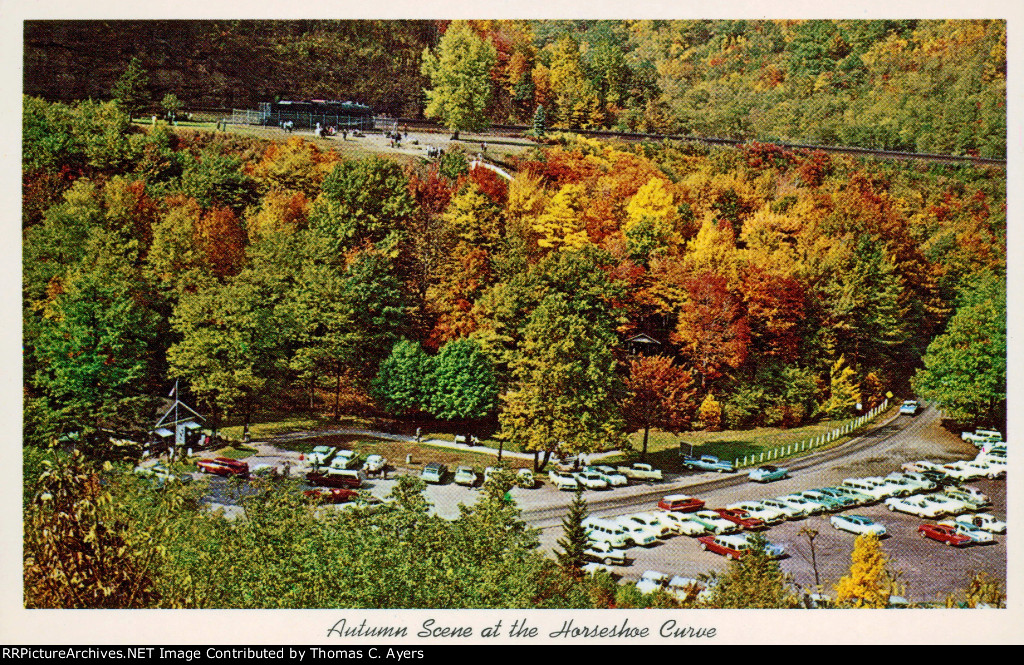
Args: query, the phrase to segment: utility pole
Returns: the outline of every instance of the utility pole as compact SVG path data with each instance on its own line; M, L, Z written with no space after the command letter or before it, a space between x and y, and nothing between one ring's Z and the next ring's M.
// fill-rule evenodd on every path
M820 593L820 583L818 569L816 563L816 557L814 543L814 538L820 533L815 529L807 527L800 528L799 534L807 536L810 545L812 564L815 580L815 585L818 592Z

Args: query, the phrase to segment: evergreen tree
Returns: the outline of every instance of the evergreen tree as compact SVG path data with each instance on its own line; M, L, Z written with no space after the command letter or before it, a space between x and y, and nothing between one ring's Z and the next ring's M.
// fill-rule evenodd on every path
M133 57L130 61L125 71L115 84L111 92L113 98L119 109L131 118L148 100L148 91L149 79L140 59Z
M533 117L533 130L536 135L543 136L546 131L546 114L543 105L538 105Z
M589 539L583 524L588 514L587 503L583 496L583 487L578 486L568 512L562 521L563 529L563 537L556 542L564 550L555 552L560 565L571 576L578 579L582 577L581 567L585 564L584 552L588 547Z

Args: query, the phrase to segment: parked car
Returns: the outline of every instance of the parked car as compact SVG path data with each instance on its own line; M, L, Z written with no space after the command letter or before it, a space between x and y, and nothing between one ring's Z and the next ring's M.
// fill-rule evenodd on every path
M338 450L330 462L330 467L338 469L353 469L361 466L359 456L355 451L349 450Z
M328 467L326 470L312 471L306 474L306 478L312 485L326 487L348 488L357 489L362 486L363 480L363 474L357 470L347 469L333 469Z
M941 469L946 475L962 483L968 481L987 476L988 470L975 465L971 465L966 461L959 461L952 463L943 465Z
M643 573L636 585L637 590L644 594L652 593L657 590L664 590L669 582L669 576L664 573L657 571L648 570Z
M633 480L641 480L653 482L655 481L659 482L663 480L662 470L654 468L651 464L636 462L629 465L620 465L617 469L618 472Z
M701 581L676 575L671 578L665 588L668 593L676 598L680 601L686 601L695 599L706 587Z
M600 572L615 576L614 571L609 566L602 563L594 562L588 562L581 567L581 570L584 574L593 575Z
M776 497L776 500L787 504L800 506L806 509L808 514L818 514L826 511L826 506L822 503L810 499L799 494L790 494Z
M875 482L867 478L848 478L843 480L842 486L847 487L861 494L871 497L873 501L880 501L889 498L894 490L892 486Z
M134 469L134 474L145 477L150 478L156 481L158 485L162 485L168 482L178 482L186 484L192 481L192 476L188 474L176 474L162 461L157 461L139 464Z
M553 485L560 490L569 491L575 491L579 485L578 481L569 473L555 469L552 469L549 473L549 479Z
M658 533L658 537L663 539L675 534L675 529L661 516L665 513L643 512L627 516L626 518L651 529Z
M871 533L879 537L885 536L887 532L885 526L863 515L849 514L832 515L829 522L836 530L842 530L861 535Z
M814 490L806 490L798 493L798 496L802 497L821 506L821 512L829 512L841 510L843 507L842 503L834 498L826 495Z
M857 506L862 506L875 503L875 500L870 496L857 491L850 487L840 485L824 489L835 492L834 496L848 498L852 502L847 505Z
M901 415L909 415L913 416L917 414L919 407L919 403L915 400L905 400L901 406L899 411Z
M709 510L704 510L688 514L689 518L701 525L709 532L715 534L722 534L738 532L743 528L740 525L733 521L725 519L715 511Z
M627 533L624 527L615 520L600 517L590 516L583 521L582 526L587 535L590 542L607 542L611 547L618 548L623 548L627 546Z
M583 557L589 560L601 562L606 565L625 565L626 561L625 552L620 549L614 548L611 544L606 541L591 541L583 553Z
M808 516L811 512L809 504L801 504L790 501L785 501L780 498L778 499L767 499L760 501L764 505L779 511L783 513L787 519L800 519Z
M713 471L723 473L731 473L737 471L732 461L724 460L712 455L704 455L700 456L683 456L682 465L688 469L695 470Z
M700 521L693 519L693 513L685 513L666 511L662 513L663 520L672 528L675 533L690 536L704 535L708 530Z
M659 502L657 506L663 510L681 512L693 512L698 511L704 508L705 502L695 497L683 494L673 494L664 496Z
M964 487L950 487L943 490L944 494L952 498L962 501L967 506L969 510L974 511L991 504L989 497L979 490L973 487L966 486Z
M446 465L439 463L429 463L424 466L421 477L425 482L433 484L444 484L448 471Z
M326 446L316 446L313 450L307 457L308 461L315 466L321 466L326 465L328 461L334 456L338 449L334 447Z
M909 483L918 487L920 491L929 491L936 488L937 484L923 473L910 471L905 471L898 474L891 474L887 477L899 476Z
M628 485L628 478L623 474L617 472L614 468L607 466L592 466L585 466L585 471L591 473L595 473L611 487L619 487Z
M750 517L746 510L738 509L719 508L713 510L721 517L738 525L745 530L756 530L765 528L767 526L763 520Z
M745 535L741 534L734 535L704 536L697 539L702 550L709 551L725 556L729 560L739 559L752 549L752 544ZM783 548L767 543L765 547L767 553L774 558L780 558L783 554Z
M769 525L783 522L786 518L785 513L765 505L758 501L751 501L749 500L727 505L727 508L733 510L741 510L747 512L747 518L757 519Z
M353 489L345 488L316 487L302 492L306 498L325 503L339 504L348 502L354 500L360 496L359 492Z
M218 457L211 459L202 459L196 462L197 469L203 473L214 474L222 476L235 476L245 478L249 478L249 467L246 462L223 457Z
M475 487L479 481L479 477L477 473L472 467L466 466L458 466L454 476L454 482L457 484L470 487Z
M886 500L885 504L890 511L898 511L924 518L936 518L944 514L942 507L935 503L928 500L924 497L913 497L903 498L893 497Z
M532 489L536 487L536 480L533 471L529 469L523 468L516 471L516 481L518 486L527 489Z
M378 454L372 454L367 456L366 460L363 467L363 470L368 473L378 473L384 470L387 465L387 459Z
M939 526L948 526L954 529L956 533L968 536L974 544L986 544L996 542L992 533L986 530L976 527L972 525L951 520L939 522Z
M850 488L844 488L851 491L843 491L843 489L836 487L826 487L822 488L818 488L817 491L838 501L843 508L866 504L856 497L864 497L868 496L855 491Z
M918 527L918 532L921 537L928 538L944 543L951 546L963 546L973 542L971 538L963 534L957 533L956 528L945 525L938 525L924 524Z
M970 510L968 503L960 499L947 494L944 492L934 492L923 496L927 499L941 506L945 513L952 515L963 513Z
M779 467L772 465L763 465L749 472L748 477L750 481L765 483L783 479L788 476L788 469L783 467Z
M627 547L640 546L650 546L656 544L661 535L661 529L648 526L632 519L627 516L614 519L626 531L625 544Z
M1007 529L1007 525L1005 521L999 520L990 514L984 513L978 513L980 514L960 515L954 518L954 521L961 523L969 524L975 527L983 529L993 533L1006 533Z
M995 441L1002 441L1003 437L1001 431L978 428L973 432L962 432L961 437L964 441L977 445L980 443Z
M600 474L592 472L580 471L572 474L578 484L590 490L599 490L608 489L608 483L601 478Z

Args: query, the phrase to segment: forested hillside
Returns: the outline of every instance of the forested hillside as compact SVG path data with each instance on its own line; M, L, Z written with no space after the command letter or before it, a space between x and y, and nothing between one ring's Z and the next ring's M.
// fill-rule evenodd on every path
M750 139L833 144L991 157L1005 157L1006 50L1004 21L515 21L470 21L470 28L493 48L483 118L492 122L531 122L541 106L550 126L566 128L605 128ZM350 99L371 105L379 112L408 117L421 116L427 107L428 71L423 70L424 51L435 52L450 24L446 21L148 21L82 22L34 21L25 26L25 93L55 101L105 98L133 55L149 70L153 101L173 93L189 107L249 107L278 97Z
M24 330L27 439L40 442L57 432L92 431L102 426L148 427L150 402L180 377L217 421L248 421L273 408L336 416L351 411L397 416L421 412L443 419L495 418L504 441L527 450L586 450L622 444L625 433L651 425L674 429L795 425L823 415L841 418L880 402L885 391L905 386L954 312L996 307L993 325L1005 335L1005 175L998 169L860 161L754 143L740 149L710 149L674 144L617 145L566 136L519 159L511 183L484 169L468 170L461 152L407 170L386 159L345 160L298 137L279 143L158 126L147 131L132 128L112 104L60 105L26 97L24 175ZM999 417L1005 404L1005 350L991 337L973 341L972 357L987 359L985 405L966 417ZM661 343L656 358L630 357L627 339L641 331ZM962 378L942 381L945 390L980 391Z

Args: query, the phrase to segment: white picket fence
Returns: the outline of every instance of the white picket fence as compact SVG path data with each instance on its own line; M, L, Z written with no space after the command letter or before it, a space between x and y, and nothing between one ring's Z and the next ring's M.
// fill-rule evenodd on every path
M738 468L756 465L818 448L858 429L888 408L888 398L884 402L863 415L848 421L824 434L801 441L784 445L756 454L746 456L734 460L734 465Z

